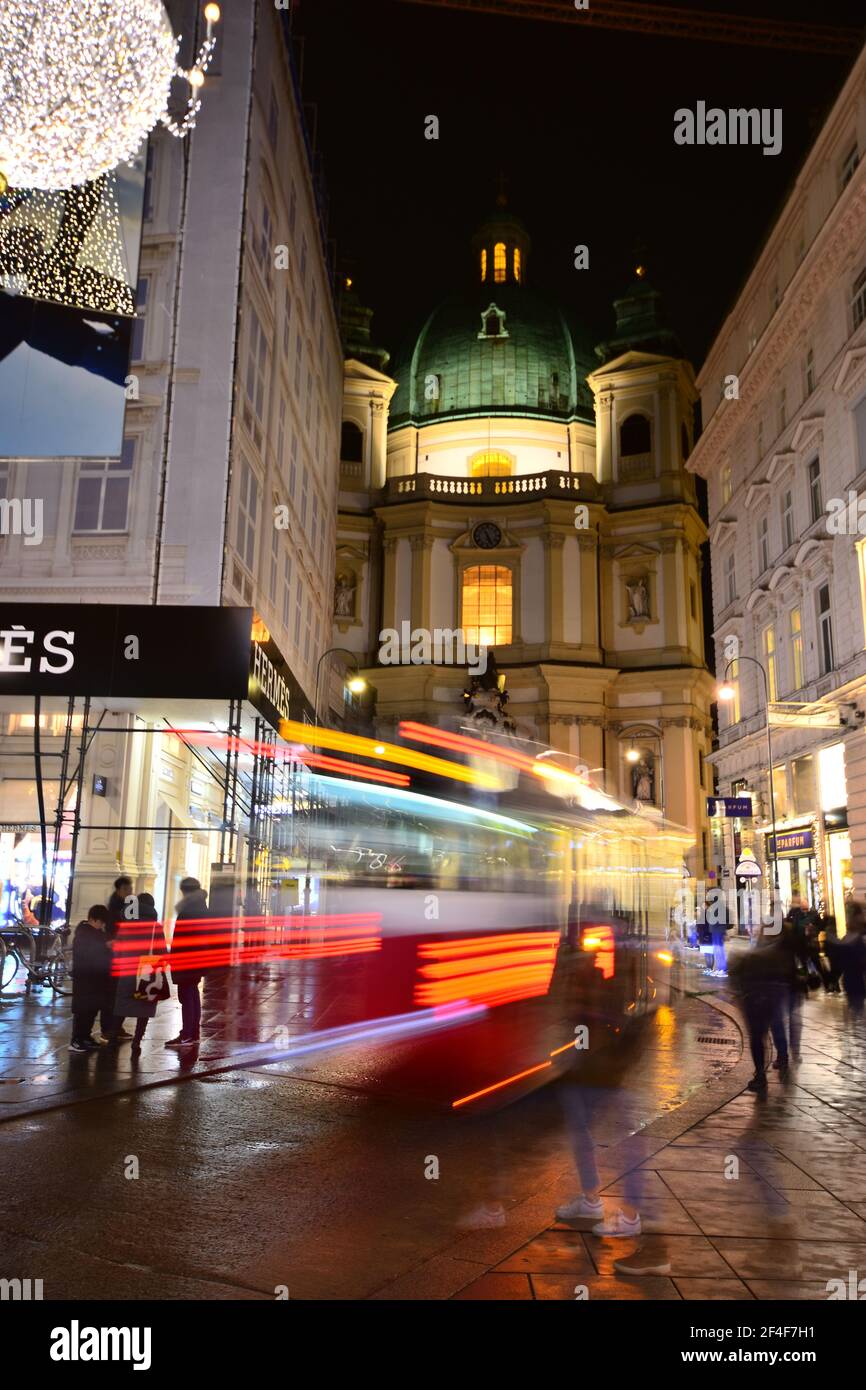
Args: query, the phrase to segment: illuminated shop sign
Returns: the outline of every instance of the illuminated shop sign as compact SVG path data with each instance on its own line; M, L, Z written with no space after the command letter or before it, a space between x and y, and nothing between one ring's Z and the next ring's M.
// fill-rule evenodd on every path
M0 604L0 695L100 697L104 698L249 700L275 730L281 719L298 718L310 712L308 702L273 640L253 641L253 610L249 608L188 606L10 604Z
M786 854L811 854L813 850L813 832L808 829L788 832L768 837L768 846L767 853L771 856L778 856Z

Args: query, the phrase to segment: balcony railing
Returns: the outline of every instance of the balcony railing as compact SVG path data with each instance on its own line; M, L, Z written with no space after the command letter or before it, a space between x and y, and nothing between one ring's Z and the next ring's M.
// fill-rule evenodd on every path
M547 497L567 500L578 496L589 501L597 494L592 475L562 472L553 470L538 474L503 477L468 478L439 476L425 473L388 479L383 499L386 505L411 500L429 500L464 503L468 499L480 502L518 503Z

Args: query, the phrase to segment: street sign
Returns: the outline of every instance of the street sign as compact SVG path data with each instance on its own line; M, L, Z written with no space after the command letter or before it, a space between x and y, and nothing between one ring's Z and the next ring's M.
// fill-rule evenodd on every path
M741 818L751 818L753 814L751 797L739 797L715 798L707 797L707 815L711 818L718 816Z
M842 711L838 708L825 708L817 709L804 705L771 703L769 710L769 721L771 726L788 726L810 728L839 728L842 724Z
M761 877L762 871L757 862L753 859L741 859L736 866L735 873L735 877L754 878Z

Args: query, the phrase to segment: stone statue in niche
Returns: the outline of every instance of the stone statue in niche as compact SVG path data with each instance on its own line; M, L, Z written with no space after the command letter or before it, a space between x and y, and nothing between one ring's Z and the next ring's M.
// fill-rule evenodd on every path
M630 620L637 619L649 619L648 589L646 579L642 576L632 581L627 583L628 603L628 615Z
M337 576L335 585L334 608L334 616L344 618L354 618L355 611L356 578L348 573L343 573Z
M655 774L653 760L649 754L643 754L640 760L634 767L632 771L632 789L635 800L640 802L655 803Z

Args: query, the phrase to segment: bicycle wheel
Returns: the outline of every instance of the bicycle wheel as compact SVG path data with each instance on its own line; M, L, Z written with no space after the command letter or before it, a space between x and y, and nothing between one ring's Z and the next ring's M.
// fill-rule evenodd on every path
M14 949L10 948L0 936L0 993L5 992L14 980L20 966L20 960Z
M73 990L72 969L72 946L64 947L58 942L58 948L48 966L48 980L54 992L62 996L71 995Z

